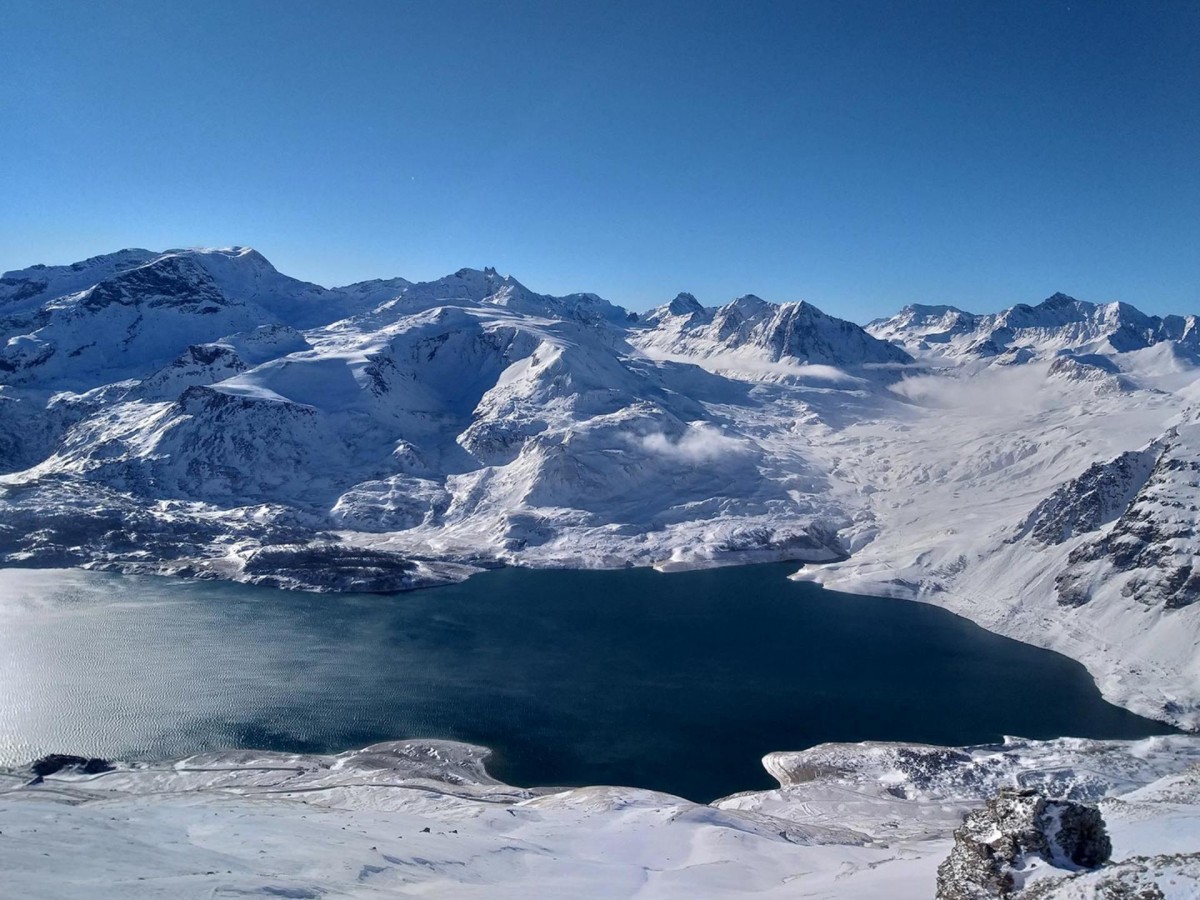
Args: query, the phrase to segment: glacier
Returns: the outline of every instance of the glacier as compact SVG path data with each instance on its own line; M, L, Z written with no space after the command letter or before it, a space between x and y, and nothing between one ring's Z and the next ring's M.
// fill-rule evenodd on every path
M67 566L233 580L310 590L392 591L441 584L501 565L588 567L655 566L663 570L774 560L802 563L796 576L849 590L938 604L1000 633L1069 655L1085 664L1108 700L1190 729L1200 728L1200 570L1196 569L1200 428L1196 318L1147 316L1125 303L1093 304L1062 295L983 316L952 307L915 306L861 328L804 303L774 303L750 294L713 308L684 293L646 313L632 313L591 293L545 296L492 269L465 269L429 283L390 278L330 289L289 278L248 247L211 250L127 250L65 266L33 266L0 277L0 566Z

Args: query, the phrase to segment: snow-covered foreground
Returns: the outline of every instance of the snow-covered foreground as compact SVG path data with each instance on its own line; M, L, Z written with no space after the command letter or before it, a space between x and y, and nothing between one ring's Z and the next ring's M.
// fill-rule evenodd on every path
M495 565L679 568L750 561L794 560L811 564L798 574L846 590L889 594L946 606L1000 633L1063 652L1088 665L1106 698L1192 729L1200 724L1200 576L1197 519L1200 514L1200 334L1194 317L1151 318L1122 303L1091 305L1061 295L985 317L945 307L913 307L864 329L802 303L776 305L750 295L713 309L684 294L640 317L591 294L543 296L488 268L415 285L400 278L327 289L289 279L252 250L126 251L62 267L32 267L0 278L0 472L0 565L96 567L238 580L317 590L395 590L447 582Z
M452 743L391 743L333 757L240 752L129 766L91 776L63 770L31 786L28 773L7 773L0 796L0 878L7 896L37 898L246 897L371 897L375 896L605 898L787 897L929 898L961 817L1004 786L1034 787L1046 795L1098 803L1112 837L1114 865L1057 886L1055 897L1104 881L1135 887L1156 883L1167 898L1192 898L1200 868L1200 738L1164 737L1129 743L1065 740L958 749L888 744L824 745L799 753L773 754L764 762L782 784L774 791L738 795L704 806L663 794L622 787L527 791L496 783L482 769L483 749ZM1040 860L1029 861L1039 881L1071 875Z

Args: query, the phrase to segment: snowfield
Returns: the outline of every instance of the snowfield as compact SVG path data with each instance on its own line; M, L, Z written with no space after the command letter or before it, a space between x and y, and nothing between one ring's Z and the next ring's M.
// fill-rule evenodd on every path
M124 251L67 266L37 266L0 277L0 565L89 567L237 580L313 590L397 590L447 582L496 565L681 568L772 560L804 562L797 576L851 591L885 594L942 605L993 630L1083 661L1109 700L1189 728L1200 728L1200 570L1195 568L1200 484L1199 338L1194 317L1150 317L1125 304L1094 305L1057 294L1042 303L979 316L949 307L912 307L864 329L802 303L774 304L750 294L713 309L685 294L640 317L591 294L544 296L491 269L465 269L435 282L372 281L332 290L287 278L251 249Z
M1195 839L1200 830L1200 738L1163 737L1131 742L1009 740L1005 745L959 748L883 744L821 745L805 752L772 754L764 762L782 785L774 791L740 794L703 806L669 795L622 787L523 790L493 781L482 766L487 751L464 744L397 742L331 757L245 752L203 755L159 763L129 764L91 775L72 767L32 780L28 771L0 773L0 877L11 896L46 898L279 897L695 898L754 897L928 900L961 818L1003 787L1034 788L1048 796L1098 804L1111 838L1114 864L1088 873L1039 856L1023 861L1031 883L1047 896L1192 898L1200 868Z

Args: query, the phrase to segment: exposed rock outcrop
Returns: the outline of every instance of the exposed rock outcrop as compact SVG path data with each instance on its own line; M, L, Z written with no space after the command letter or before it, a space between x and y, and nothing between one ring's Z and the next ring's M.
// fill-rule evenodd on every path
M1071 801L1049 800L1035 790L1004 789L983 808L969 814L954 835L955 844L948 858L938 868L936 900L988 900L1017 897L1030 879L1051 868L1073 870L1097 868L1111 857L1112 848L1102 817L1096 808Z
M1200 427L1194 424L1173 429L1164 440L1165 445L1148 477L1108 532L1074 549L1069 556L1069 568L1055 580L1060 604L1078 606L1091 600L1093 586L1110 581L1121 585L1121 594L1149 606L1180 609L1200 600L1200 571L1192 545L1200 515L1200 461L1197 457L1197 447L1200 443Z
M111 771L115 768L113 764L107 760L100 758L90 758L66 754L49 754L36 760L30 764L30 769L36 777L44 777L65 770L70 770L79 774L98 774Z
M1078 535L1089 533L1118 518L1127 508L1149 477L1162 450L1161 443L1155 442L1146 448L1127 452L1108 462L1092 464L1082 475L1063 484L1049 497L1040 503L1023 524L1015 540L1030 534L1034 543L1043 547L1060 544Z

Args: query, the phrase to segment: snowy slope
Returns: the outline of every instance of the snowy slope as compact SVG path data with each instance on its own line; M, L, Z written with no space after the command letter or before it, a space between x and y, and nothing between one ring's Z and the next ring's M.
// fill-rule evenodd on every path
M166 257L178 256L194 260L214 281L225 295L235 302L257 305L279 320L298 328L305 328L324 323L371 308L383 300L393 296L409 283L401 279L376 280L358 283L341 289L329 289L289 277L279 272L260 254L251 248L235 247L215 250L167 251Z
M46 301L76 293L131 269L136 268L156 258L159 254L140 249L125 249L115 253L98 256L69 265L61 266L36 265L26 269L6 272L0 278L0 313L6 317L36 309Z
M392 293L395 286L357 285L345 291L333 291L292 279L276 271L260 254L245 247L226 250L191 250L152 254L141 250L125 251L66 267L41 267L6 273L0 281L0 370L7 383L62 387L76 390L147 374L190 346L267 325L307 327L359 312Z
M1197 373L1194 319L1147 317L1125 304L1095 306L1058 295L1039 305L979 317L947 307L911 308L867 331L802 303L777 305L749 295L714 309L685 294L639 318L591 293L545 296L492 269L465 269L432 282L375 281L329 291L282 275L253 250L125 252L75 265L10 272L0 284L0 472L0 564L77 565L237 579L319 590L415 588L499 564L588 567L654 565L664 569L765 560L809 562L799 577L943 605L1001 633L1064 652L1087 665L1109 699L1188 726L1200 725L1195 499Z
M485 749L446 742L396 742L327 757L245 751L129 765L90 776L67 768L29 785L29 772L0 772L0 872L13 896L110 898L247 896L320 897L435 896L439 897L704 898L747 897L925 900L933 894L937 866L951 849L951 831L999 787L1020 784L1060 797L1098 804L1112 839L1114 863L1091 874L1044 868L1062 891L1083 891L1101 881L1113 895L1184 898L1199 869L1193 838L1200 827L1200 741L1177 737L1127 743L1068 740L954 748L884 744L822 745L800 753L771 754L764 762L782 786L700 805L669 795L624 787L522 790L494 781L484 769Z
M189 344L206 341L272 321L264 309L229 299L201 266L188 257L166 256L118 274L81 291L49 301L27 316L0 320L0 369L10 383L88 388L138 375L168 360Z
M868 499L861 536L849 537L854 552L848 561L797 574L840 589L917 599L947 607L991 629L1072 656L1088 666L1106 697L1135 709L1196 727L1200 720L1196 699L1200 617L1185 573L1197 540L1171 503L1155 502L1146 485L1185 403L1178 394L1159 388L1116 393L1097 390L1090 382L1059 382L1044 363L915 377L895 386L912 404L907 421L854 422L827 445L831 463L866 446L878 449L870 461L844 474ZM1144 522L1145 556L1123 557L1106 538L1121 520ZM1062 579L1071 570L1088 587L1088 603ZM1147 602L1137 602L1124 587L1145 582ZM1181 462L1164 461L1163 470L1173 475Z

